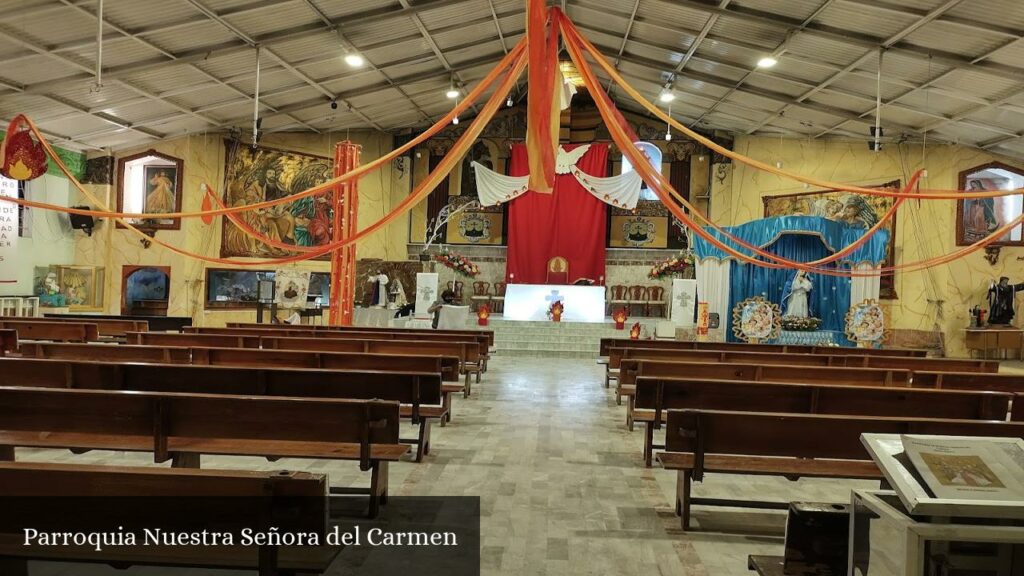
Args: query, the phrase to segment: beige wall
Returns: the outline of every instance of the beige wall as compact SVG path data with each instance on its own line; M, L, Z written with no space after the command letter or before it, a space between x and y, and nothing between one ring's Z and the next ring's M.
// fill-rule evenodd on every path
M171 266L171 297L169 315L192 316L199 325L221 325L229 321L252 321L254 310L203 310L206 267L234 267L230 265L210 264L178 254L157 245L145 249L135 234L105 222L92 238L79 237L76 242L75 264L105 266L107 279L105 308L108 313L120 313L122 267L128 265ZM197 135L154 144L151 148L166 154L184 159L183 211L201 211L202 196L199 185L206 182L221 195L223 190L225 155L224 138L220 135ZM403 175L391 164L361 179L359 191L359 229L379 219L401 201L409 192L409 173ZM157 231L157 239L189 251L209 256L218 256L220 252L221 218L208 226L197 218L183 220L181 231ZM404 216L359 243L357 253L359 258L405 259L408 217ZM334 143L345 138L337 134L325 135L283 133L267 135L262 142L264 146L334 158ZM391 150L392 139L390 135L374 132L354 132L347 136L362 147L362 163L368 162ZM90 191L106 201L112 207L116 205L116 192L112 186L86 186ZM328 262L299 262L289 266L317 271L329 271ZM147 147L117 153L121 157L144 151ZM277 269L272 265L254 269ZM94 204L83 197L78 202Z
M922 188L957 189L959 172L993 160L1024 168L1024 163L964 147L933 145L907 145L901 148L891 144L878 153L870 152L863 140L855 142L787 139L741 136L735 142L736 152L774 165L782 161L783 168L801 174L847 184L874 185L898 179L905 183L919 167L928 171L928 177L922 180ZM895 283L899 300L887 301L891 327L896 329L943 330L948 354L956 356L967 355L963 343L963 329L968 323L968 308L983 303L989 281L1002 275L1010 276L1014 281L1024 281L1024 267L1016 258L1024 255L1024 248L1004 248L996 266L988 264L982 250L959 260L924 271L897 273ZM721 172L716 164L712 169L711 216L715 222L725 225L738 224L763 217L762 196L797 193L816 189L739 164L733 164ZM897 215L896 263L908 263L955 252L955 202L947 200L907 202Z

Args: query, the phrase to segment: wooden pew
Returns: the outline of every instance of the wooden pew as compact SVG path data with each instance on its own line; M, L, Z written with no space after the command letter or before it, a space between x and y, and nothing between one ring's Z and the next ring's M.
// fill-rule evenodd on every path
M21 357L28 358L117 362L130 362L187 364L191 362L190 348L129 345L36 342L23 344L20 349Z
M3 358L0 362L0 373L5 374L5 381L14 385L55 388L212 394L328 399L388 400L402 403L401 414L418 426L418 438L402 441L417 445L416 462L422 461L424 455L429 454L432 420L444 418L446 412L442 404L440 375L436 373L318 370L154 364L125 364L97 362Z
M344 330L318 330L309 326L295 325L285 329L279 329L277 325L271 326L264 325L256 328L208 327L185 327L185 333L205 334L242 335L276 337L274 336L313 338L322 338L356 340L386 340L475 343L479 346L479 352L474 357L473 367L479 372L483 372L489 352L488 337L472 333L459 334L431 331L416 332L403 330L380 331Z
M6 329L15 330L21 340L48 340L74 342L90 342L99 340L99 329L95 323L77 322L55 322L31 319L23 319L19 320L0 320L0 329Z
M806 477L857 479L882 479L882 475L861 444L860 434L869 433L1008 437L1024 437L1024 423L867 416L850 416L692 410L669 410L666 429L666 451L656 454L664 469L677 471L676 511L681 517L682 529L689 530L691 505L698 504L751 507L786 507L789 503L771 503L715 499L690 498L691 481L702 481L706 472L782 476L791 479Z
M464 386L459 383L459 361L457 357L428 356L400 356L380 354L313 352L286 350L262 350L243 348L190 348L124 345L114 346L97 344L27 343L22 348L20 357L111 362L131 362L263 367L270 368L310 368L357 371L361 370L436 373L441 374L444 415L441 421L442 427L452 419L452 394L464 392Z
M376 332L392 332L400 334L451 334L467 336L485 336L489 347L494 347L494 330L482 330L424 329L393 327L338 326L322 325L304 325L300 328L312 328L316 331L337 331ZM229 322L226 326L230 328L263 328L270 327L287 329L301 327L296 325L272 325L252 323L233 323Z
M799 345L761 344L722 342L706 342L671 340L635 340L623 338L602 338L600 342L600 356L609 356L609 350L614 347L625 348L646 348L707 350L794 353L808 354L813 353L840 354L925 357L928 351L923 349L884 348L876 349Z
M193 320L191 317L155 316L121 315L74 314L44 314L44 318L73 319L89 321L110 319L115 320L123 320L146 321L151 331L163 331L180 332L183 327L192 324Z
M97 324L99 337L120 338L124 338L128 332L144 332L149 331L149 326L148 322L144 320L124 319L90 319L86 320L78 318L64 318L53 316L49 316L44 319L42 317L38 320L46 322L62 322L79 323L86 322L90 324ZM0 317L0 322L7 321L23 321L27 319L21 317Z
M0 357L10 353L19 351L18 331L11 329L0 329Z
M772 365L706 363L667 362L640 360L623 360L618 386L627 398L627 428L633 430L634 395L636 378L642 376L668 378L675 378L794 383L844 385L853 386L882 387L896 386L908 388L911 375L907 370L835 367Z
M6 509L0 523L0 571L7 575L28 574L27 561L35 560L108 564L123 569L137 564L189 568L256 570L260 574L322 574L329 568L340 551L340 546L293 547L191 546L156 546L106 547L98 552L88 546L25 546L24 528L32 527L42 532L67 532L73 523L75 531L105 532L120 527L132 532L155 528L185 533L210 526L237 534L244 528L267 531L272 523L283 531L317 534L322 543L330 528L328 521L328 481L325 475L300 472L218 471L183 469L122 467L16 462L0 462L0 498L15 499L22 505ZM145 499L146 508L111 506L115 502L125 502L127 498Z
M471 375L476 374L476 382L480 381L480 363L479 348L476 342L403 341L397 340L365 340L330 338L314 338L264 336L260 338L260 347L264 349L279 350L306 350L336 352L350 352L399 355L424 355L455 356L459 358L465 380L465 397L471 395Z
M988 390L1015 393L1024 392L1024 374L951 373L925 372L914 372L912 386L916 388L932 388L970 390Z
M975 420L1006 420L1012 395L1005 393L849 386L821 384L807 384L697 380L685 378L662 378L640 377L636 385L634 419L645 424L644 463L650 468L654 446L653 440L654 430L660 428L668 410L680 409L879 416L895 416Z
M260 348L259 336L173 333L150 332L127 333L127 344L150 346L195 347L223 347Z
M399 405L396 401L275 398L248 396L7 387L0 388L0 460L14 460L17 447L153 452L155 463L172 462L172 467L199 468L202 454L288 458L358 460L361 470L371 472L370 514L375 517L387 493L388 463L399 460L410 448L399 442Z

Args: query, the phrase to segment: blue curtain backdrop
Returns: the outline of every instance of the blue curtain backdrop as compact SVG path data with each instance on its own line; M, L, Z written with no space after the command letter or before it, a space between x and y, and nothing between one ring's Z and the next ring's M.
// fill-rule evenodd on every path
M760 295L770 302L778 303L784 314L786 306L783 300L787 284L794 278L795 270L773 269L739 263L734 260L730 264L730 311L742 300ZM843 332L846 313L851 305L850 278L816 274L808 274L813 287L809 299L810 314L823 320L820 329ZM806 262L824 258L832 253L817 235L785 234L772 244L764 248L768 252L793 261ZM726 321L726 333L729 341L737 341L732 333L731 312ZM845 337L837 337L837 344L850 345Z

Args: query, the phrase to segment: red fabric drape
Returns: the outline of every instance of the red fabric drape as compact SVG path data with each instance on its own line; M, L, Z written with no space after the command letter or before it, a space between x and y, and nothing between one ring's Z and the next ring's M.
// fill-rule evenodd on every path
M539 194L531 191L512 201L509 206L509 218L506 280L510 283L544 284L547 280L547 264L550 258L560 255L569 261L569 282L587 278L603 284L605 273L606 205L585 190L572 174L556 176L554 194ZM595 142L576 165L584 172L595 177L607 177L608 144ZM526 147L520 143L513 146L509 170L510 176L522 176L529 173L529 161ZM565 150L572 150L577 145L566 145Z

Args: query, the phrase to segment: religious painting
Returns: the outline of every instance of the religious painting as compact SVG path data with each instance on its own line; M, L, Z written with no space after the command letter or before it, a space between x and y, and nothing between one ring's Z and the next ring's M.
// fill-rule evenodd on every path
M736 337L747 342L756 343L768 339L778 338L781 330L781 312L778 305L759 296L744 300L738 303L733 310L733 332Z
M770 217L791 215L818 216L857 227L867 229L878 223L895 202L894 198L886 196L869 196L834 190L763 197L764 217ZM881 266L887 267L895 264L896 218L891 218L882 228L889 231L889 241L886 259ZM887 274L880 277L880 297L884 299L897 299L893 274ZM900 188L899 180L868 187L875 188Z
M225 179L225 204L234 207L287 197L323 183L333 177L332 164L328 158L267 148L254 149L227 140ZM331 193L326 193L271 207L239 213L240 218L259 234L284 244L306 247L318 246L329 243L332 237L332 222ZM225 217L221 248L221 257L241 257L280 258L294 253L264 243L248 234ZM330 255L324 255L320 259L328 259Z
M845 330L848 338L854 342L863 343L878 343L885 340L886 334L884 312L878 303L870 298L852 306L847 313L845 321Z
M207 268L206 273L206 289L205 308L255 308L258 300L259 288L260 281L273 281L275 277L275 272L240 269L223 269Z
M308 298L321 298L321 306L327 306L330 300L330 273L326 272L312 272L310 275L308 293Z
M622 248L664 249L668 247L668 238L669 218L665 216L617 215L610 216L609 247Z
M67 306L74 310L92 310L101 308L103 304L102 293L103 269L90 266L59 266L59 292L64 295Z
M501 245L505 244L504 231L504 214L500 207L496 210L467 210L458 212L451 216L447 226L445 243L460 245Z
M122 270L121 289L121 315L156 316L166 316L169 304L170 284L170 267L162 266L123 266Z
M176 230L181 228L181 219L159 218L158 215L172 213L181 211L183 186L182 182L184 161L153 150L147 151L119 159L117 173L118 197L118 211L136 213L144 213L149 217L128 220L131 224L159 230L164 229Z
M957 202L957 216L956 243L960 246L970 245L982 240L1018 217L1024 212L1024 196L1018 195L1000 197L972 199ZM959 188L970 193L997 190L1011 190L1024 188L1024 171L998 162L992 162L961 172L959 176ZM1024 246L1024 225L1017 225L989 246Z
M310 281L310 272L303 270L288 269L275 271L275 282L276 286L275 295L276 302L281 309L305 308Z

